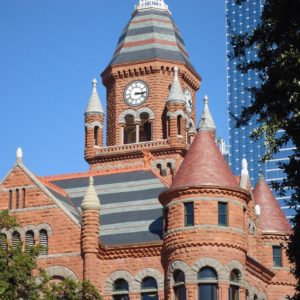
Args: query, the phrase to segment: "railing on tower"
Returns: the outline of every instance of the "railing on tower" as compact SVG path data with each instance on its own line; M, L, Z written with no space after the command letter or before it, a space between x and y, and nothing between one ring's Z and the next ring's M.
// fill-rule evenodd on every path
M169 6L165 4L164 0L140 0L138 5L136 7L137 11L138 10L149 8L155 8L163 10L165 10L169 11L168 7Z

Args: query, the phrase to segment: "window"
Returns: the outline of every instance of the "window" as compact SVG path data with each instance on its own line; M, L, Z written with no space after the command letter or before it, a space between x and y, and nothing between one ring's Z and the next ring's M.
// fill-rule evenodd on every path
M113 300L128 300L130 299L128 293L129 295L129 287L127 281L123 279L118 279L114 282L113 287Z
M171 126L170 116L167 116L167 137L170 137L171 132L171 128L170 130Z
M144 300L158 300L158 296L157 289L158 289L156 280L154 278L150 277L147 277L143 279L141 286L142 293L141 294L141 299Z
M139 127L140 132L139 135L140 142L152 141L152 125L149 118L149 114L147 113L142 113L140 116L141 120L141 124Z
M42 229L41 231L40 229L39 236L39 243L42 247L42 249L40 253L42 255L47 255L48 253L48 234L46 230Z
M19 232L15 231L14 231L12 235L12 248L15 249L21 244L21 238Z
M124 136L124 144L129 144L136 143L136 126L134 123L134 117L131 115L127 115L125 118Z
M213 300L217 300L217 279L218 281L217 275L214 269L207 267L200 269L198 276L199 283L198 290L198 299Z
M229 294L229 300L239 300L239 290L240 272L237 270L233 270L230 275L230 279Z
M99 146L99 128L100 127L96 126L94 128L94 144L95 146Z
M168 230L168 214L169 210L168 207L165 207L163 211L164 219L164 232L167 232Z
M258 300L258 296L256 295L255 294L253 300Z
M181 135L180 136L182 135L182 117L180 114L177 118L177 135Z
M25 249L27 253L28 252L31 250L29 249L33 247L35 243L34 239L34 235L33 231L27 231L26 234L26 245Z
M280 246L273 246L273 266L276 267L282 267L282 251Z
M16 189L16 209L20 208L19 207L19 189Z
M184 203L184 223L186 227L189 226L194 226L194 203L192 202L188 202L190 203Z
M0 248L5 251L7 250L7 237L6 235L2 233L1 235L0 233Z
M175 300L186 300L186 294L185 281L185 277L184 273L180 270L175 270L173 275L174 281L174 292Z
M26 202L26 191L24 187L22 190L22 207L25 208Z
M221 226L228 226L228 204L223 202L219 202L218 205L218 224Z
M9 190L9 210L12 210L12 190Z

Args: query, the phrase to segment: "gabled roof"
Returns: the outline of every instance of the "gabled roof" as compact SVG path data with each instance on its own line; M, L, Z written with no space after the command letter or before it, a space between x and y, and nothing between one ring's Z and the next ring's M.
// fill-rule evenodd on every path
M151 8L144 10L137 9L124 29L118 42L117 48L109 66L156 59L160 59L173 62L177 62L186 64L194 70L185 47L184 41L178 28L174 22L170 14L167 10L159 10Z
M261 213L259 219L259 226L263 232L274 232L283 233L291 231L291 227L287 220L276 199L269 187L264 177L261 176L253 192L254 202L259 205L261 209Z
M223 156L220 152L215 140L215 135L209 131L199 131L196 136L174 179L170 189L174 189L201 186L215 186L240 189L239 185Z

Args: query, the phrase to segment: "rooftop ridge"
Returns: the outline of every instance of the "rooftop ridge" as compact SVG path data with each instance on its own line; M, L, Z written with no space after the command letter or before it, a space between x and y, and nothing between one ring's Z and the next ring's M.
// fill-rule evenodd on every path
M46 180L45 179L45 178L38 176L37 177L41 182L41 183L47 187L52 189L57 192L63 196L68 197L68 195L65 191L65 190L54 184Z

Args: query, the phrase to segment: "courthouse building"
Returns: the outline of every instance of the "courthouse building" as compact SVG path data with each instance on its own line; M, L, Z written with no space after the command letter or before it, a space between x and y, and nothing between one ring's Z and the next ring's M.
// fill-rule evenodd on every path
M163 0L141 0L134 10L130 20L122 32L115 52L112 59L102 74L102 81L107 90L107 105L105 111L96 90L97 80L92 81L92 93L85 112L85 146L84 157L90 167L90 172L43 177L35 175L26 167L21 148L17 152L16 163L0 183L0 209L7 209L17 217L20 227L0 233L14 246L21 241L25 250L26 245L40 244L46 246L37 263L55 280L71 277L81 280L88 279L97 286L105 300L118 299L175 299L234 300L238 299L283 300L285 296L293 294L295 281L289 273L290 266L286 254L286 247L291 229L285 217L263 177L257 183L256 187L252 190L245 159L241 168L241 176L235 177L217 147L215 134L216 128L208 106L208 97L204 98L204 108L199 124L196 126L196 92L200 88L201 78L190 60L181 34ZM104 122L106 122L106 146L103 141Z

